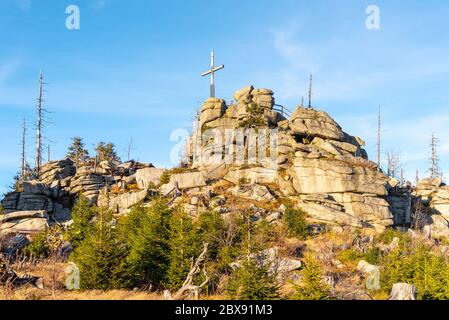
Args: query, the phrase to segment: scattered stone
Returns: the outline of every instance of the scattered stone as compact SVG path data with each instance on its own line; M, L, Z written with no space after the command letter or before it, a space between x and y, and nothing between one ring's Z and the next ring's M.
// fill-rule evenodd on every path
M275 200L275 198L270 192L267 187L261 185L255 184L250 184L252 185L247 185L237 186L227 190L235 196L250 199L258 201L271 201Z

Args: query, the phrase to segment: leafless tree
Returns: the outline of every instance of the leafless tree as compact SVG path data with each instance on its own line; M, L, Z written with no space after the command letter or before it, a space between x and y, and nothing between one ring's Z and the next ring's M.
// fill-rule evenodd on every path
M378 170L381 171L381 108L379 105L378 115L378 119L377 138L377 158Z
M35 172L38 178L39 177L42 164L43 160L43 149L44 147L43 142L44 138L43 134L43 130L48 122L47 114L50 113L43 106L43 95L45 91L43 86L45 85L42 70L39 76L39 89L37 102L37 119L36 128L37 132L36 139L36 143L35 166Z
M134 151L135 150L134 141L132 137L131 137L128 143L126 151L127 153L127 160L130 161L131 159L131 155L132 151Z
M437 152L437 148L439 141L439 140L433 132L432 134L430 145L431 149L430 167L429 170L430 174L430 178L434 178L441 177L441 173L439 165L439 158Z
M310 76L309 84L308 99L309 97L308 108L311 109L312 109L312 95L313 95L312 91L312 87L313 77L311 73Z
M198 257L195 262L192 260L191 268L183 284L179 290L172 296L170 292L167 289L164 293L165 300L178 300L183 299L188 291L193 292L194 300L199 300L199 293L202 288L209 282L210 278L206 271L205 265L209 243L204 243L203 251ZM205 279L200 285L193 285L194 281L201 272L203 272Z
M400 161L400 153L396 151L388 151L387 154L387 175L393 178L399 179L401 177L399 177L401 170L402 165Z
M22 126L22 133L21 152L21 179L23 182L26 172L25 174L26 166L26 156L25 152L26 148L26 133L27 129L26 126L26 121L27 120L23 119Z

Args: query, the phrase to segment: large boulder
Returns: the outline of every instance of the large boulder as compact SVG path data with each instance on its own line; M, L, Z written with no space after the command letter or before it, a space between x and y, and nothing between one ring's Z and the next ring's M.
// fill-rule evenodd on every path
M162 176L165 171L165 169L157 168L146 168L142 169L136 171L135 177L139 188L143 189L147 189L151 186L157 186L160 184L160 180Z
M345 135L341 128L326 112L300 107L299 106L290 118L290 128L292 134L307 137L320 137L326 139L341 141L344 141Z
M34 195L38 195L51 196L51 192L48 186L45 184L41 182L37 181L24 181L22 185L23 191L24 193L28 193Z
M449 239L449 221L441 215L434 214L430 216L430 220L429 224L424 227L424 231L427 236L433 239Z
M202 172L187 172L185 173L173 174L170 178L170 184L173 185L177 185L177 187L181 190L186 189L190 189L207 186L204 175Z
M223 116L225 112L226 108L225 100L221 99L215 98L210 98L205 101L205 102L202 107L200 118L200 128L203 128L203 125L209 122L217 119Z
M312 159L297 157L294 161L294 165L292 169L294 174L293 186L299 194L324 193L345 193L347 192L372 194L382 196L387 195L387 190L385 186L389 178L370 167L361 165L355 162L333 159L333 160L321 158Z
M430 196L431 200L430 203L430 207L439 212L445 219L449 220L449 186L444 186L437 188Z
M127 213L129 209L145 200L148 194L148 190L146 189L141 191L135 192L131 192L115 195L109 193L107 194L101 193L98 200L98 206L103 207L107 207L111 209L115 213Z
M48 223L46 218L24 218L26 219L11 220L0 225L0 235L8 234L12 233L13 234L17 233L24 234L35 234L44 231L48 228Z
M49 162L45 164L41 167L41 170L39 178L40 181L48 185L49 185L56 180L62 180L70 177L75 175L76 169L73 163L70 159L65 159L67 160Z

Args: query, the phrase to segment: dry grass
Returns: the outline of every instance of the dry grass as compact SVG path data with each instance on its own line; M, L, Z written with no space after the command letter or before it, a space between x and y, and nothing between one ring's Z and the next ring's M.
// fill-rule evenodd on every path
M18 288L14 288L10 285L0 287L0 300L160 300L164 298L161 294L145 292L121 290L103 291L96 290L88 291L70 291L65 289L65 279L66 277L65 270L68 264L56 261L51 259L35 263L31 262L22 262L11 265L11 268L16 271L19 276L26 274L42 278L44 289L39 289L32 285L28 285Z
M162 300L164 296L154 293L138 292L121 290L103 291L94 290L92 291L75 291L59 290L55 292L47 289L42 290L29 286L28 286L14 290L14 292L7 295L3 292L3 287L0 293L0 300Z

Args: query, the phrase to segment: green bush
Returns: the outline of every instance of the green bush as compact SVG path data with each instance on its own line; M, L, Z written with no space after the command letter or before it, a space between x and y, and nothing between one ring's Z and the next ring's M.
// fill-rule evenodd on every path
M119 226L120 237L127 246L129 251L126 260L128 267L130 280L135 284L143 281L152 283L157 286L161 285L165 281L169 259L169 249L168 241L170 234L169 230L171 211L162 200L156 200L151 207L147 208L139 206L134 207L131 212Z
M264 108L256 103L252 102L253 103L248 104L246 108L247 113L249 113L249 116L244 119L244 120L240 122L239 126L242 128L257 128L266 126L266 124L263 115L264 117Z
M283 217L283 220L287 228L288 234L289 236L298 238L303 240L307 238L309 234L309 228L308 224L306 220L306 214L303 210L299 209L295 209L291 206L287 206L286 212Z
M400 241L400 246L391 252L382 257L381 262L381 287L384 292L389 293L394 283L403 282L415 285L417 289L419 299L430 299L434 300L439 299L449 299L449 263L448 259L437 255L431 252L431 248L423 244L407 245Z
M192 220L183 210L177 209L173 214L170 221L170 236L168 241L169 249L169 264L167 272L167 286L172 290L179 289L184 281L191 267L191 261L195 259L200 254L202 242L197 230L197 229Z
M36 235L25 249L26 254L38 258L45 258L49 257L51 253L51 249L47 239L47 231L43 231Z
M230 299L247 300L267 300L279 298L279 286L275 274L269 274L267 266L260 266L252 259L246 260L242 263L241 267L232 273L229 279L226 290L227 294Z
M73 248L76 248L86 237L90 230L92 226L92 219L97 215L98 208L92 205L86 197L80 196L75 204L74 208L72 210L72 217L73 223L69 228L67 233L67 237Z
M113 227L112 215L108 212L104 210L100 210L95 222L87 231L84 239L79 243L71 257L80 271L80 285L82 289L95 289L106 290L124 288L129 287L130 283L126 263L126 257L127 253L126 246L117 235L117 230Z
M329 299L330 295L330 288L328 284L324 282L322 272L318 263L312 256L308 256L305 260L305 266L303 272L303 276L301 285L295 285L296 292L292 297L292 299L299 300L324 300Z

